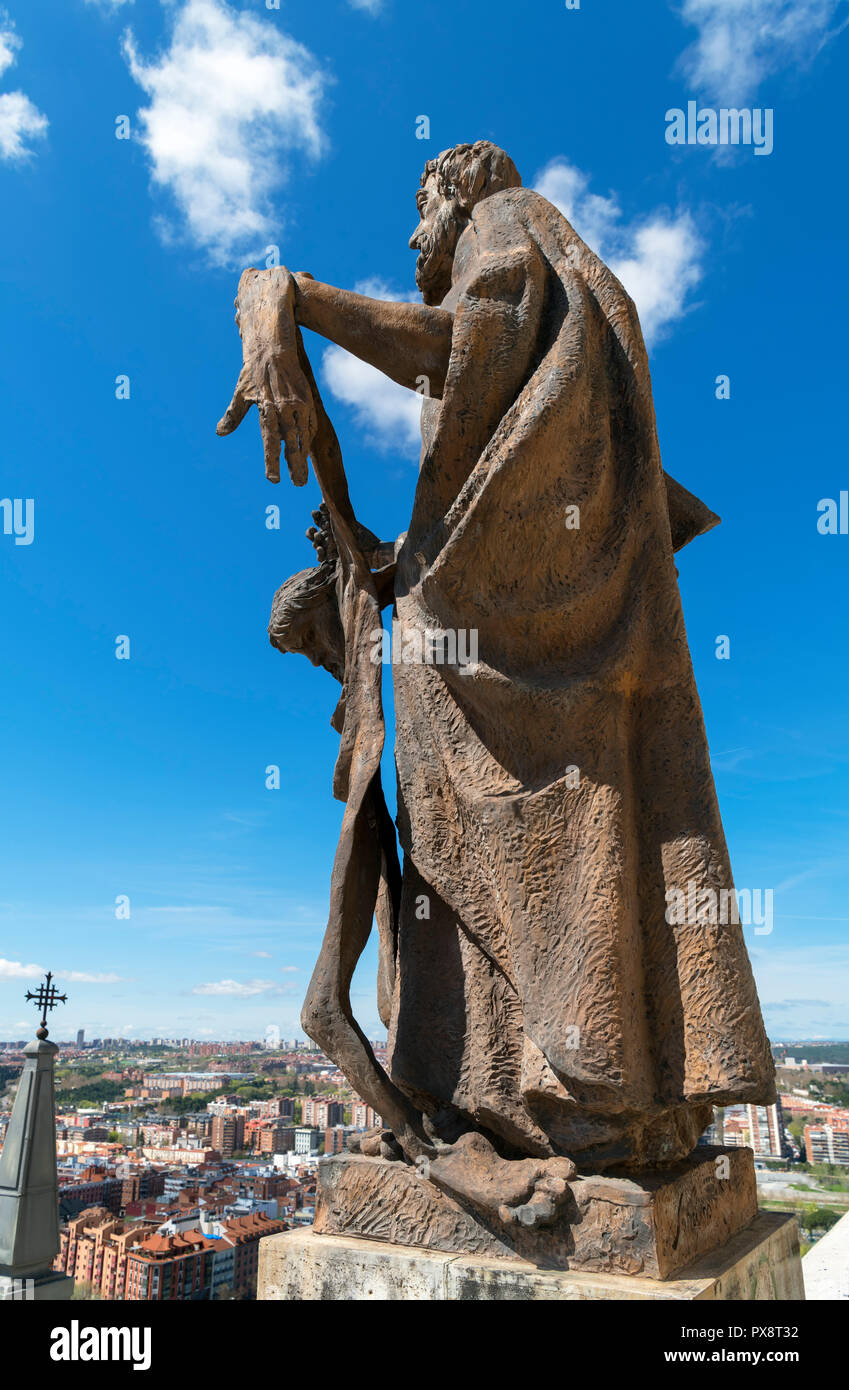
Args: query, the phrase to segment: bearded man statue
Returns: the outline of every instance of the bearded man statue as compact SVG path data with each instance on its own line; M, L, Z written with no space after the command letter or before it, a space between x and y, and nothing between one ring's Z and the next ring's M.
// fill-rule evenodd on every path
M333 877L330 925L303 1013L304 1026L384 1119L375 1152L427 1159L430 1180L509 1221L549 1222L573 1173L662 1168L690 1154L717 1105L774 1100L773 1065L737 912L711 909L736 900L681 608L674 553L718 519L661 469L647 356L635 307L620 283L550 202L526 187L505 151L482 141L448 150L426 165L417 197L420 222L411 239L422 303L383 303L278 268L243 275L238 301L246 364L220 432L235 428L253 401L259 405L269 478L277 480L281 439L294 482L304 482L310 453L328 505L316 539L321 573L278 595L271 640L324 661L344 685L334 722L343 740L334 788L348 804ZM394 545L382 546L353 519L338 448L304 352L298 326L315 330L411 389L423 390L421 465L409 527ZM475 634L477 661L393 660L399 837L404 870L393 869L394 838L379 788L380 670L367 656L384 604L392 605L394 642L421 652L416 633ZM378 906L382 1015L389 1037L387 1069L380 1068L351 1012L347 987ZM679 902L703 904L698 912L670 910Z

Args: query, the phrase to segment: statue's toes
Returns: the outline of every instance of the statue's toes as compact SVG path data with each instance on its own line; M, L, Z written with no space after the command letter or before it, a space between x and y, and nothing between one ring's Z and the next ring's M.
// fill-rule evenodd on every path
M555 1203L549 1195L537 1189L528 1202L514 1206L503 1204L498 1209L499 1219L506 1225L517 1223L529 1228L549 1223L555 1215Z
M517 1212L518 1219L524 1226L531 1227L546 1224L551 1221L555 1213L555 1204L548 1195L537 1190L528 1202L518 1207Z
M567 1183L575 1177L577 1172L577 1167L574 1161L569 1157L559 1156L548 1161L546 1165L548 1173Z
M360 1151L364 1156L375 1157L394 1158L400 1156L400 1150L391 1131L383 1128L378 1128L360 1135Z

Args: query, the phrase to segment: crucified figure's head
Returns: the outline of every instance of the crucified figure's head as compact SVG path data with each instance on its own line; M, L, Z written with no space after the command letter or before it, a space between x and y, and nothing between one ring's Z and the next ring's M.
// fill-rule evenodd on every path
M316 666L322 665L340 682L344 680L345 642L336 596L337 562L333 559L292 576L275 592L268 631L271 644L281 651L303 654Z
M511 159L502 149L487 141L479 141L472 145L462 144L447 150L426 164L417 197L420 221L410 240L410 248L420 252L416 267L416 282L426 304L439 305L450 290L453 261L458 239L470 220L474 207L483 199L504 189L521 186L521 179Z

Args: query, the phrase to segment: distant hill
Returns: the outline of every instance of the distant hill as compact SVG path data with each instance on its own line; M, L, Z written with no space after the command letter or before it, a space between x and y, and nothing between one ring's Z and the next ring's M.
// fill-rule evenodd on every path
M805 1059L811 1063L836 1063L849 1064L849 1042L819 1042L796 1041L784 1043L772 1043L773 1058L780 1064L788 1055L798 1061Z

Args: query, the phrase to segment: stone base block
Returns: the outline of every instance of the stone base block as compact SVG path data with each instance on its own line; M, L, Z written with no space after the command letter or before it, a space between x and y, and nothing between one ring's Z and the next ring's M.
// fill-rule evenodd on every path
M259 1244L258 1301L330 1301L661 1300L804 1300L796 1216L762 1212L746 1230L736 1234L722 1247L666 1280L600 1272L544 1269L522 1260L451 1254L301 1229L266 1237Z
M757 1217L757 1193L752 1151L745 1148L699 1148L677 1167L631 1177L587 1176L571 1181L568 1198L551 1226L528 1228L516 1223L506 1226L475 1204L447 1195L409 1164L353 1155L330 1156L319 1164L315 1233L382 1241L427 1252L529 1262L538 1267L665 1279L749 1226Z

